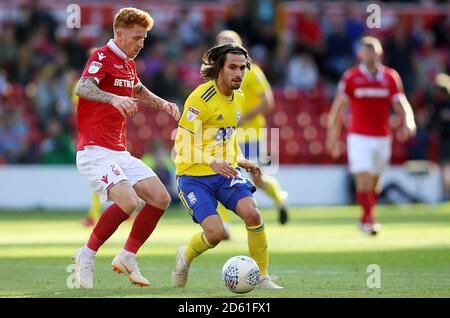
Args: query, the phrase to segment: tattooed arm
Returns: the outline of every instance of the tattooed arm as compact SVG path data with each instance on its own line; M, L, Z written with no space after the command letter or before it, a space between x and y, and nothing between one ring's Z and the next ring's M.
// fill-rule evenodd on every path
M106 103L111 103L111 101L116 95L100 90L97 85L95 79L91 78L82 78L78 81L75 92L78 97L86 99L92 101Z
M111 93L106 92L100 89L97 85L96 81L92 78L81 78L77 84L76 88L75 93L78 97L95 102L106 103L110 104L114 107L120 112L123 117L126 117L126 114L132 116L137 111L137 107L135 99L129 97L116 95Z
M176 119L174 120L179 120L180 114L179 107L174 103L169 102L159 97L151 92L143 85L139 83L139 84L135 91L134 96L138 101L138 103L148 107L151 107L163 110Z

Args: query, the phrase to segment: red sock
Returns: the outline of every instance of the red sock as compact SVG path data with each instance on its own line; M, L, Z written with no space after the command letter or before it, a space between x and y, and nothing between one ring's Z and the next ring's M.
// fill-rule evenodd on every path
M376 205L380 196L380 193L378 192L374 192L373 195L374 202L374 206Z
M373 208L376 202L375 194L371 192L357 192L357 200L359 204L362 208L363 209L363 213L360 219L360 223L369 223L374 224L375 220L373 213Z
M160 218L163 214L165 210L146 204L138 214L135 219L129 236L125 244L124 248L125 250L136 254L139 249L149 237L155 228Z
M373 224L376 222L375 213L375 207L377 203L379 195L375 192L370 192L369 195L369 197L371 201L371 207L370 212L371 210L369 221L369 223Z
M87 243L87 247L95 251L97 251L104 243L116 230L121 223L128 219L129 215L122 210L117 204L113 204L104 211L98 221Z

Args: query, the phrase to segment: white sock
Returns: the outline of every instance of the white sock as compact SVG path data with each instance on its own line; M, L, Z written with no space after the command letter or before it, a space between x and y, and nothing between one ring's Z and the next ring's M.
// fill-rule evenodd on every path
M136 254L131 252L124 249L122 249L120 253L122 255L126 257L136 257Z
M97 252L93 250L86 246L84 246L83 251L86 255L92 258L94 258L96 256Z

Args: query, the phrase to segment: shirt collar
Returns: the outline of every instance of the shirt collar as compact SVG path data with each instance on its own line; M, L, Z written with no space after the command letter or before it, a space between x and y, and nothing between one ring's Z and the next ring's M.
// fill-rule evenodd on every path
M125 53L117 46L113 39L110 39L107 45L116 55L125 60L127 60L129 59Z
M383 75L381 64L377 64L377 72L375 75L375 76L371 73L369 71L366 66L362 63L360 64L359 65L359 69L363 74L372 79L376 78L375 79L379 81L381 81L384 77L384 73Z

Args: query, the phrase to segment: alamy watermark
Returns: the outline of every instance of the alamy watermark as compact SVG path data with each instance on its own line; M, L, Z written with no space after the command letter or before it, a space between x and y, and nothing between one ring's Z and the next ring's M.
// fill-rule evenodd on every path
M76 276L75 269L76 271L76 266L75 264L71 264L66 267L66 272L69 273L69 274L66 280L66 286L71 289L78 288L80 288L80 284L78 280L77 281Z
M241 149L243 154L245 152L248 158L264 167L264 173L269 174L277 172L279 165L279 128L247 128L245 129L238 127L207 128L203 129L203 124L201 120L195 120L193 124L193 132L183 128L179 128L175 137L172 133L172 140L175 140L171 155L173 160L178 164L205 164L210 162L212 158L233 162L236 160L237 147L236 138L241 141L250 141L245 143L245 149Z
M77 29L81 28L81 9L79 5L75 4L71 4L66 7L66 13L70 14L67 16L66 21L66 25L69 29L73 29L77 28Z
M367 17L366 22L366 24L369 29L380 28L381 28L381 9L379 5L375 4L369 4L366 9L366 12L371 14Z
M366 272L369 274L366 281L366 284L369 289L380 289L381 287L381 269L380 265L376 264L371 264L367 266Z

